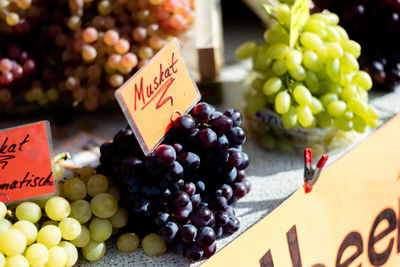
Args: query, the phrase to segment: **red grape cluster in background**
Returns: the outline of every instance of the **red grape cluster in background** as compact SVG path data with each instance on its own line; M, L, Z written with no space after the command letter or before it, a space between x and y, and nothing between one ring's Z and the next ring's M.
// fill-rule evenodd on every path
M322 0L313 0L315 6L314 11L320 11L326 9L339 15L340 19L340 23L354 40L361 44L362 50L362 54L359 60L360 64L360 68L368 72L374 80L374 86L379 89L390 90L400 82L400 45L399 38L395 38L400 35L400 1L394 0L364 0L358 1L352 0L348 1L342 0L332 0L328 1Z
M30 103L44 106L54 102L82 104L86 109L91 111L114 99L114 91L142 66L174 36L178 36L189 28L193 21L193 0L0 0L0 111L11 108L15 105Z

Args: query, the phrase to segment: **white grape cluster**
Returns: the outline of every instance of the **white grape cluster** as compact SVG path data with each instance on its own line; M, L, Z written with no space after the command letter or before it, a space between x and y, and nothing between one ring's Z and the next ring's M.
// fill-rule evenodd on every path
M239 47L236 54L239 59L252 58L253 70L258 74L252 83L253 90L249 93L246 111L250 116L265 106L281 115L283 126L290 129L300 126L306 128L325 128L331 126L339 130L348 131L354 130L360 133L364 132L367 127L376 127L378 116L376 109L368 103L368 92L372 87L372 80L366 72L359 70L358 58L362 50L358 43L350 39L345 30L338 24L339 18L336 14L328 12L315 13L310 16L301 30L299 37L292 49L289 45L291 8L287 5L282 3L276 10L276 17L277 23L268 29L264 34L265 44L258 45L254 42L248 42Z
M109 185L110 180L106 177L96 173L92 167L83 167L75 171L74 177L67 179L64 183L60 183L59 196L54 196L48 199L39 200L34 202L28 201L22 202L16 206L15 210L10 211L14 214L9 214L4 203L0 202L0 266L15 267L35 266L67 267L72 266L77 262L78 256L77 248L81 248L84 258L90 261L97 261L104 256L106 249L105 241L128 223L128 214L126 210L118 206L120 195L118 188ZM121 251L128 252L135 251L139 244L139 239L134 233L125 233L117 240L117 245Z

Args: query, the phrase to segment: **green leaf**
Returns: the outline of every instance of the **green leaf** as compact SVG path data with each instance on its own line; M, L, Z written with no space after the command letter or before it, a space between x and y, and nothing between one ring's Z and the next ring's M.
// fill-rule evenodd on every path
M291 19L290 32L290 36L289 43L291 48L293 48L298 39L300 30L304 26L310 15L310 14L308 6L308 1L310 0L296 0L291 10Z
M276 15L275 17L276 11L276 10L273 6L265 4L262 5L264 9L268 16L276 20Z

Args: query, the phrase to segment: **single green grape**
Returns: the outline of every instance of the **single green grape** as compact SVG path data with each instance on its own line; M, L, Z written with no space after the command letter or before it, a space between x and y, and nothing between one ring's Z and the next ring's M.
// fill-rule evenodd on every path
M278 23L274 25L264 33L264 39L265 39L267 43L272 44L282 43L287 44L289 43L289 34L287 30L281 25Z
M254 42L250 41L243 44L237 49L235 53L237 58L241 59L245 59L253 56L256 54L257 50L258 47L256 42Z
M346 51L343 55L343 56L340 61L341 64L340 65L343 71L343 72L348 73L354 72L359 70L359 66L358 62L355 57L351 54L347 52Z
M339 34L341 38L341 41L348 40L349 38L349 37L346 30L342 27L338 25L334 25L331 27L334 27Z
M297 117L296 108L293 106L291 106L288 112L282 115L282 122L284 126L284 127L289 129L294 128L297 124Z
M334 117L338 117L343 116L347 108L347 104L343 101L339 100L334 101L330 102L327 108L327 110L330 115Z
M301 34L300 39L300 43L305 47L314 51L317 51L322 49L323 45L323 43L320 37L316 34L308 32L305 32Z
M320 98L320 100L323 106L327 108L330 102L334 101L338 100L338 96L336 94L330 93L329 93L322 95Z
M288 28L290 28L291 16L291 10L289 6L285 4L280 4L277 9L276 13L276 17L279 22L284 25Z
M286 91L282 91L280 92L279 92L275 99L275 109L277 113L282 114L287 113L291 105L291 99L290 94Z
M266 96L268 96L272 95L276 93L281 89L282 85L282 80L277 77L272 77L266 81L263 87L263 91Z
M300 105L307 106L311 104L312 96L309 90L303 85L298 85L294 88L293 93L294 98Z
M335 28L331 26L327 26L326 28L327 34L327 38L326 36L327 41L332 42L340 42L341 38L340 34L339 34Z
M286 55L286 64L289 71L292 70L294 70L298 68L302 62L302 58L303 56L301 52L297 50L293 49L289 51L288 51Z
M356 115L352 118L353 126L354 130L359 133L361 133L365 132L366 127L367 127L366 123L362 117L357 115Z
M273 63L272 68L272 70L275 75L280 76L284 75L287 71L287 69L286 62L283 60L277 60Z
M309 106L298 106L296 109L298 120L301 126L306 127L308 127L312 125L314 118L312 114L312 112Z
M318 127L322 128L326 128L332 125L333 120L332 118L327 111L325 111L318 113L316 116L317 123Z
M351 98L348 102L348 106L349 110L356 114L360 115L364 114L367 110L368 109L368 105L366 102L359 98L353 97L355 98Z
M316 98L314 97L312 97L310 106L311 111L313 115L320 113L323 109L322 103Z
M334 124L337 129L345 131L349 131L353 129L353 123L352 119L347 118L343 116L339 117L334 118Z
M350 85L345 86L342 91L340 95L340 98L346 101L347 101L354 97L357 97L357 87L354 85L348 84Z
M290 70L289 69L289 73L295 80L299 81L303 81L306 77L306 74L305 70L302 66L298 65L296 69Z
M349 52L351 54L356 58L357 58L360 56L361 52L361 46L356 42L352 40L345 40L341 42L343 49L345 52Z
M316 74L312 71L306 71L305 83L308 88L312 94L316 94L318 93L320 89L320 85L319 80Z
M353 84L357 85L365 90L370 90L372 87L372 80L368 73L364 71L358 71L355 75L352 82Z
M326 26L324 21L317 19L309 19L304 26L303 29L304 32L309 32L317 34L324 30L325 30L325 26Z
M273 60L267 56L267 50L268 46L267 44L263 44L262 46L258 48L256 54L253 58L253 69L257 71L263 72L267 71L272 63Z
M305 67L315 72L319 72L323 67L323 65L320 60L318 56L315 52L311 50L307 50L303 55L303 63Z
M340 60L337 58L333 59L329 59L326 63L325 69L327 74L332 81L336 82L340 82L341 80L341 75L342 75L340 67Z
M285 44L281 43L277 44L274 44L270 46L267 50L267 56L275 60L281 60L285 58L289 51L289 46Z
M325 44L325 46L327 49L329 57L334 58L340 58L342 57L344 53L343 49L340 44L341 43L336 42L333 42Z

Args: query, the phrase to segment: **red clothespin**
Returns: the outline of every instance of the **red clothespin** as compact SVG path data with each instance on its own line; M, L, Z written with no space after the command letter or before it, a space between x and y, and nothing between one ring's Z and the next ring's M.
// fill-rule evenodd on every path
M312 150L308 148L304 150L304 178L305 182L303 186L306 194L311 192L314 184L315 184L319 177L323 168L325 165L328 159L328 155L326 154L322 155L320 159L317 164L315 169L313 169L311 165L312 163Z
M311 179L312 177L312 151L310 148L306 148L304 151L304 179L307 180Z

